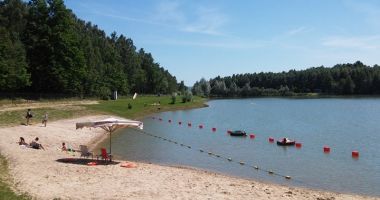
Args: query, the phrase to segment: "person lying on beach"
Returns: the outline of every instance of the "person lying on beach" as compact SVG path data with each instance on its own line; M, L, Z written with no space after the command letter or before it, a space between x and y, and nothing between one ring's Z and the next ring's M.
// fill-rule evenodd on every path
M35 140L34 140L30 143L30 147L36 149L41 149L45 150L43 146L41 145L43 144L38 143L39 139L40 138L36 137Z
M20 139L18 143L19 145L23 145L27 146L29 144L26 143L24 138L22 137L20 137Z

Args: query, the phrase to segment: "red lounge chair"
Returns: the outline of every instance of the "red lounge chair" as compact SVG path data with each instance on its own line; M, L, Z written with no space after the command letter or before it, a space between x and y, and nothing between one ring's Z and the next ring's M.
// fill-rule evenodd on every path
M111 163L112 159L112 155L108 153L107 152L105 148L101 148L101 155L98 155L97 158L98 160L100 156L103 160L107 161L110 161Z

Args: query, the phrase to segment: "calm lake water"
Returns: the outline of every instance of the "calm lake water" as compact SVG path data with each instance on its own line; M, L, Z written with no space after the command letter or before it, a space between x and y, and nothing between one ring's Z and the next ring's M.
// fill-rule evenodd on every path
M154 135L170 139L179 143L177 144L140 133L132 129L124 130L112 136L112 153L119 158L138 161L157 163L165 165L183 165L245 178L277 183L292 186L299 186L336 191L380 196L380 98L337 98L313 99L259 98L247 99L213 100L208 102L209 107L198 109L160 113L143 120L144 124L144 131ZM302 143L302 148L288 147L280 147L273 143L267 142L269 137L279 138L286 137L293 139ZM227 135L226 130L241 129L256 135L256 139L233 137ZM200 152L199 149L226 157L230 157L235 161L245 161L245 166L240 164ZM291 180L249 167L249 165L272 171L278 174L292 176ZM355 149L361 153L358 159L351 158L351 153ZM331 151L328 155L322 151L325 145L331 146ZM178 145L182 143L191 146L191 149ZM202 129L197 128L201 123L205 127ZM218 128L216 132L211 131L212 127ZM187 126L188 121L192 123L191 127ZM103 145L107 147L108 140ZM181 121L182 125L177 124Z

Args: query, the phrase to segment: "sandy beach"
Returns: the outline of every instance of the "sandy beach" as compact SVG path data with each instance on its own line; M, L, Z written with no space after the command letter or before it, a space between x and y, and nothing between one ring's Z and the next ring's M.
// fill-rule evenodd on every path
M48 123L47 128L38 123L27 127L22 125L0 129L0 153L8 159L9 163L12 184L18 192L25 192L37 199L52 199L56 198L63 199L260 199L309 199L328 200L347 199L380 199L379 198L329 192L264 183L252 180L245 180L205 171L180 167L172 167L133 162L138 166L134 168L120 167L121 161L117 164L87 166L87 160L79 160L82 162L72 162L72 159L78 159L80 154L64 152L59 149L63 141L70 147L78 149L80 144L92 145L105 136L104 131L100 129L85 129L75 130L75 123L79 122L105 118L110 116L91 116ZM37 136L46 150L38 150L22 147L17 144L19 137L24 137L28 143Z

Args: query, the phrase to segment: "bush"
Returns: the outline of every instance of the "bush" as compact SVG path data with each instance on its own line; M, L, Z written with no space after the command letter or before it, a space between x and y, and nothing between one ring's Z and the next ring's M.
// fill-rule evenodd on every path
M182 97L182 103L189 102L191 102L193 98L193 96L191 92L187 91Z
M175 93L173 93L171 97L171 104L175 104L176 102L176 98L177 94Z
M98 97L102 99L103 100L108 100L110 99L111 91L108 87L106 87L102 86L101 88L100 86L98 93Z

